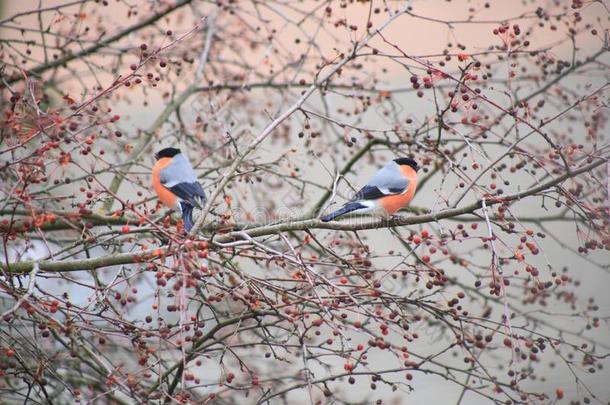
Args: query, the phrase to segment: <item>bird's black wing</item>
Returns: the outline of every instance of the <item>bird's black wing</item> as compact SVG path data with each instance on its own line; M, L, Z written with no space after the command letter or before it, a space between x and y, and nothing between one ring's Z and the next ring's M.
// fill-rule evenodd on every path
M381 190L375 186L366 185L362 189L357 192L352 201L371 200L376 200L383 197L391 195L399 194L404 192L404 188L400 187L395 188L391 188L387 190Z
M189 203L195 207L201 208L201 204L206 201L206 196L204 191L201 185L197 182L188 183L186 182L182 182L167 188L172 192L181 199Z

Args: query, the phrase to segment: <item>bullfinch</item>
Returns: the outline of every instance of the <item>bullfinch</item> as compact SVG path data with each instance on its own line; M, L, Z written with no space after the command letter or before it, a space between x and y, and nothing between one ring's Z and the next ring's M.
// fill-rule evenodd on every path
M170 209L178 209L181 211L185 229L188 233L193 226L192 213L194 207L200 208L206 203L206 196L204 190L199 182L191 165L185 156L176 148L165 148L155 154L156 162L153 167L152 172L152 183L160 201Z
M383 216L391 216L401 208L405 206L413 199L417 185L417 171L419 167L413 159L409 158L398 158L388 163L374 175L370 181L349 201L343 205L340 209L320 218L324 222L330 221L338 217L352 212L361 213L371 213L380 214Z

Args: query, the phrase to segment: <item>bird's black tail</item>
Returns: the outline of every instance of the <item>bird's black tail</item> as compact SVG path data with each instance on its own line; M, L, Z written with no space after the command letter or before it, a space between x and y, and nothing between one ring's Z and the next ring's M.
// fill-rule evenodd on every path
M334 219L345 214L349 213L362 208L365 208L366 206L360 203L356 202L347 202L342 208L327 215L320 217L321 221L326 222L332 221Z
M194 224L192 218L193 206L189 204L182 202L181 203L182 217L184 224L184 228L187 233L191 230Z

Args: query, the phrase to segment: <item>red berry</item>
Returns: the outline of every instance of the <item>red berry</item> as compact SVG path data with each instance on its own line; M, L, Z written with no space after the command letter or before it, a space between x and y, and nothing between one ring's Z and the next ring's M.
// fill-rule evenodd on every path
M561 388L557 388L556 391L556 395L557 399L562 399L564 396L564 390Z

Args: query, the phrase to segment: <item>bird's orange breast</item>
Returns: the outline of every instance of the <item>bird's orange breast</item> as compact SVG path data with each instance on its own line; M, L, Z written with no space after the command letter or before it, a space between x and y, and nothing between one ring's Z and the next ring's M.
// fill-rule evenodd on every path
M390 216L400 209L410 203L414 196L417 186L417 175L414 169L408 166L402 165L400 169L404 177L410 181L406 191L402 194L384 197L379 200L379 204Z
M166 206L171 209L175 209L178 203L178 200L175 194L161 184L160 179L160 171L171 163L171 158L166 157L158 160L153 167L152 174L152 184L154 189L157 194L160 201Z

